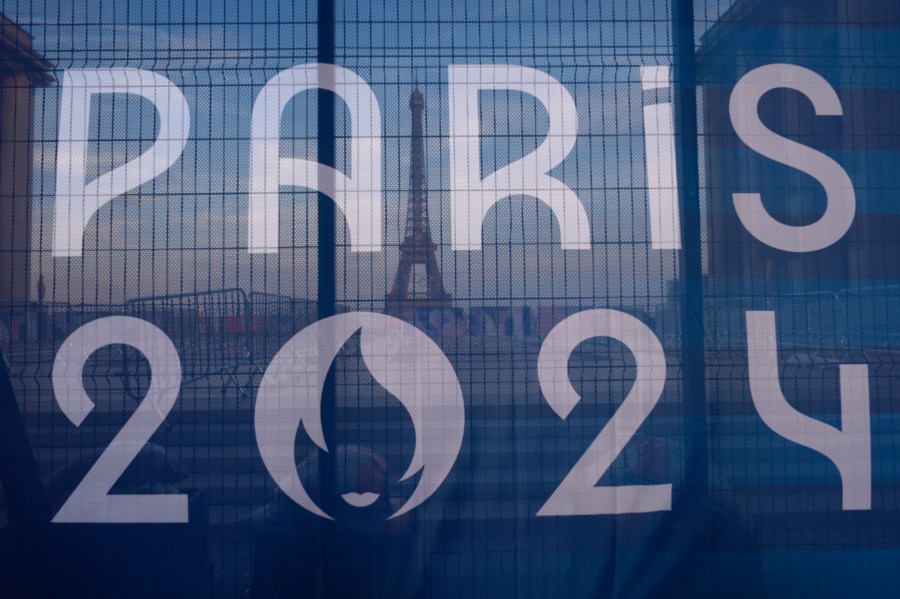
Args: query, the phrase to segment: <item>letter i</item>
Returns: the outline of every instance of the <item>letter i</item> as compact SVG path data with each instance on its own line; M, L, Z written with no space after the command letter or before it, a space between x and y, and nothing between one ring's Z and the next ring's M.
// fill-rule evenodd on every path
M661 250L676 250L681 248L680 223L678 205L678 187L676 165L673 107L671 102L647 104L643 107L647 186L648 194L648 211L650 222L651 248ZM644 91L670 88L670 68L666 66L640 66L641 87Z

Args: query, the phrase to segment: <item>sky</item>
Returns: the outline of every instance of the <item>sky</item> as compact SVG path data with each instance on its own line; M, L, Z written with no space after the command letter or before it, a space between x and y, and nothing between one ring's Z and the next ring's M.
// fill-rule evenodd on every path
M545 2L338 2L336 63L359 74L373 89L382 111L384 252L354 255L338 247L338 299L378 308L394 277L407 200L410 120L408 97L416 80L426 99L426 155L431 225L446 286L461 304L521 305L539 303L613 305L658 303L676 269L676 251L649 250L642 108L653 99L640 89L639 66L671 63L669 2L567 2L549 7ZM316 61L315 3L179 2L63 1L4 1L2 10L33 34L36 47L57 66L57 79L68 68L132 67L150 70L169 78L184 93L191 111L191 136L181 158L167 172L102 208L86 230L83 258L53 258L49 254L53 215L59 84L37 94L34 193L36 209L33 243L38 258L33 280L42 272L50 299L105 303L133 297L229 287L314 298L316 286L316 208L313 194L303 189L282 188L279 253L252 256L246 252L250 122L253 103L266 81L287 67ZM587 209L592 231L592 250L560 250L558 227L550 210L532 198L512 197L496 205L483 224L484 250L476 252L450 250L448 64L524 65L546 72L563 83L576 102L579 134L574 151L550 173L573 189ZM532 151L547 134L547 112L532 97L516 92L492 92L480 95L482 171L485 175ZM91 106L89 173L94 176L134 158L152 143L159 125L153 105L135 96L105 95ZM316 158L315 95L303 92L288 104L282 119L282 156ZM348 113L338 110L338 169L346 169ZM720 2L705 3L698 19L723 9ZM347 243L346 227L338 222L339 247Z

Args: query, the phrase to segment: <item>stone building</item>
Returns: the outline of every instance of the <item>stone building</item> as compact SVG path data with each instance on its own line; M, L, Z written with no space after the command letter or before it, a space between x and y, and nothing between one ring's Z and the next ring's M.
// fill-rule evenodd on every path
M53 80L49 72L53 66L32 48L32 36L0 13L0 301L20 304L30 299L32 282L29 270L31 244L32 214L33 126L35 87L50 84Z
M708 270L712 293L720 296L737 297L828 292L890 285L900 278L900 211L896 200L900 187L897 167L900 145L900 3L877 0L785 0L781 2L738 0L705 31L698 52L698 83L701 87L700 123L705 149L701 162L701 182L707 202ZM771 90L759 101L759 116L768 129L830 156L848 173L856 193L856 216L848 233L836 244L816 252L794 253L773 249L752 237L737 218L732 193L760 193L769 214L786 224L803 225L815 222L825 210L825 195L822 185L810 176L753 152L737 137L729 117L729 98L738 80L753 68L774 63L787 63L808 68L825 78L838 94L843 112L842 116L817 116L809 99L795 90Z

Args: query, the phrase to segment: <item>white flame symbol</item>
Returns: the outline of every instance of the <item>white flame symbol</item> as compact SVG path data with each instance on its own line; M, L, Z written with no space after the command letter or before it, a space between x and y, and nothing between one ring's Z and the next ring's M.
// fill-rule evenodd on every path
M449 473L461 448L465 418L462 391L453 367L443 352L427 335L408 323L386 315L364 312L354 312L334 316L315 323L292 337L276 354L262 379L255 407L255 432L262 459L273 478L283 491L297 503L314 514L331 519L309 496L299 477L294 457L294 445L297 431L301 425L312 441L322 450L328 451L324 437L321 418L321 397L327 371L343 345L360 328L360 349L364 362L374 379L397 398L410 414L416 435L416 446L411 463L401 480L406 480L421 470L422 474L416 489L403 506L389 518L397 517L417 507L435 492Z

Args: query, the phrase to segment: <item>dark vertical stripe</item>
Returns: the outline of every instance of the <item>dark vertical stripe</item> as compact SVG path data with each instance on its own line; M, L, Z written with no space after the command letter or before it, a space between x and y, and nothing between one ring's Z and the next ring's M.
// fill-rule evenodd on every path
M336 289L336 260L335 205L333 199L319 191L318 198L318 270L317 311L318 321L335 315ZM321 504L326 513L334 514L336 482L336 399L335 366L332 362L325 380L321 403L323 432L330 449L330 453L320 452L319 482L321 493ZM335 94L319 89L318 94L318 162L335 168ZM317 30L318 60L319 64L335 64L335 13L334 0L318 0ZM333 534L326 525L321 538L322 562L320 590L328 589L337 569L338 553Z
M710 549L710 535L708 501L708 461L707 432L702 263L701 212L699 189L696 66L693 0L673 0L673 23L674 101L677 151L676 156L680 189L679 200L683 226L683 248L680 255L679 271L683 292L679 299L682 340L683 407L685 419L685 470L682 509L689 509L695 543ZM700 572L709 572L708 564L697 564ZM700 589L694 589L696 596L708 596Z

